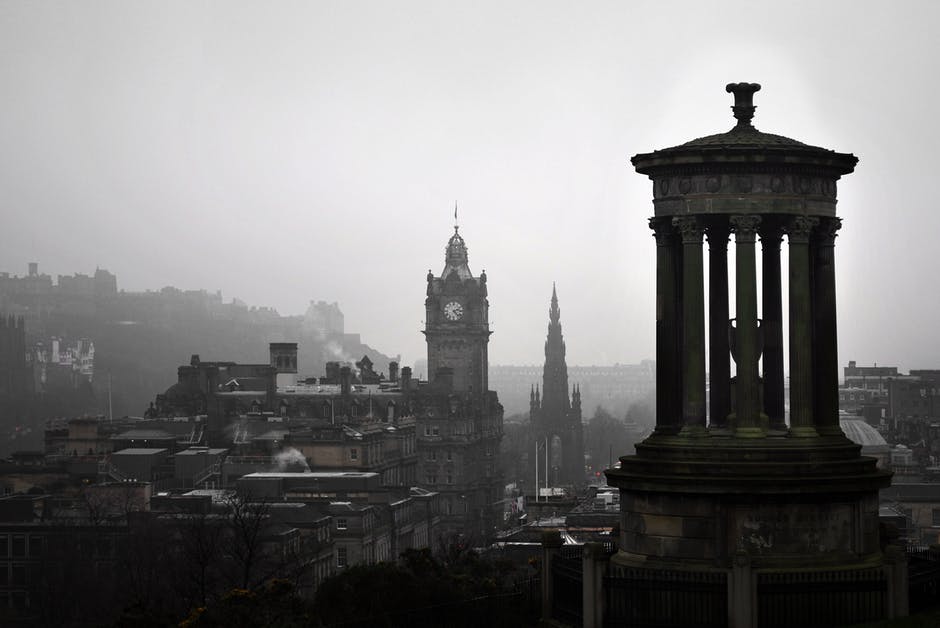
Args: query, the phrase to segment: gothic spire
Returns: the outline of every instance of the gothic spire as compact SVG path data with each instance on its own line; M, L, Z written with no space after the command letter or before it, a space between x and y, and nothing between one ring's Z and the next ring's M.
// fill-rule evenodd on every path
M567 367L565 359L565 347L560 320L560 309L558 304L557 291L554 282L549 315L550 319L545 347L545 364L543 374L543 385L544 407L552 406L558 408L563 414L570 406L567 373Z
M551 304L549 313L550 317L550 322L553 324L558 324L560 317L560 308L559 310L557 295L555 283L553 281L553 291L551 300Z

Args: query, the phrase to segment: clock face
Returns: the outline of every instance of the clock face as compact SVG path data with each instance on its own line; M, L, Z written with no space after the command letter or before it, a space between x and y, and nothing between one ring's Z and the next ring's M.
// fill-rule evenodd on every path
M453 321L459 320L463 314L463 306L459 302L451 301L444 306L444 314L447 319Z

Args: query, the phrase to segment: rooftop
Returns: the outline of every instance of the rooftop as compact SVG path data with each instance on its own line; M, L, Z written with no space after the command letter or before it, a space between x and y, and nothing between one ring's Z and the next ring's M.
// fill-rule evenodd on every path
M340 472L257 472L245 475L243 478L301 478L322 479L349 478L368 478L377 477L379 474L372 472L359 472L344 471Z
M161 429L131 429L109 437L113 440L176 440L177 437Z
M224 448L213 448L197 447L195 448L190 448L176 453L177 456L210 455L220 455L226 453L228 450Z
M318 396L328 397L342 395L342 387L338 384L317 384L301 382L287 386L279 387L277 391L279 395ZM350 390L352 395L400 395L401 390L397 383L386 382L377 384L352 384Z
M860 445L864 448L884 448L887 452L888 444L882 435L872 426L863 420L859 419L844 419L840 418L840 426L847 437L853 442Z
M154 455L168 451L164 448L127 448L119 451L113 452L112 456L123 455Z

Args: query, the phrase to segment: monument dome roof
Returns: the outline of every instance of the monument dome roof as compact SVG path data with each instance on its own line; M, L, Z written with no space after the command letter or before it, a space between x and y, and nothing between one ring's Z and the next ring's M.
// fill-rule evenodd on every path
M753 105L753 94L762 88L757 83L733 83L726 86L726 91L734 94L735 104L731 107L738 124L729 131L697 138L679 145L634 156L632 161L638 172L652 175L665 169L670 170L676 166L703 165L707 164L726 169L731 163L755 162L763 166L771 164L793 166L799 165L821 167L837 176L852 172L858 160L855 156L808 144L780 135L760 131L750 123L757 107Z

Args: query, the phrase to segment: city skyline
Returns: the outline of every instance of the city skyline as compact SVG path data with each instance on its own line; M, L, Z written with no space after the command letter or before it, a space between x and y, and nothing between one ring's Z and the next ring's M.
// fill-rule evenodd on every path
M350 328L385 353L400 353L407 364L424 356L422 329L424 274L440 272L456 199L471 270L489 275L493 364L539 364L547 299L556 280L573 364L630 364L653 356L653 272L648 180L633 173L627 159L637 151L727 130L733 123L725 82L760 81L755 127L855 154L866 177L848 178L838 189L845 222L837 259L840 362L893 364L904 370L934 366L940 339L925 332L940 310L940 295L926 289L917 269L931 268L932 240L940 224L921 189L931 175L930 145L940 134L930 106L936 88L918 80L937 71L937 54L928 29L939 9L929 3L910 3L906 14L872 3L799 3L763 10L759 30L750 4L726 2L716 5L594 4L434 5L322 4L303 6L97 4L93 7L9 3L0 8L0 74L8 92L0 125L0 204L18 232L0 251L0 269L21 274L30 260L52 275L108 268L125 289L202 288L287 314L302 314L311 298L340 302ZM656 45L663 28L684 46Z

